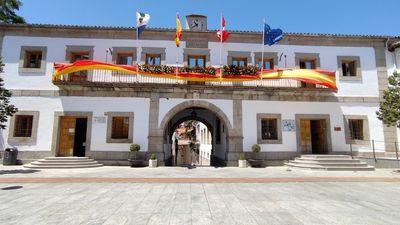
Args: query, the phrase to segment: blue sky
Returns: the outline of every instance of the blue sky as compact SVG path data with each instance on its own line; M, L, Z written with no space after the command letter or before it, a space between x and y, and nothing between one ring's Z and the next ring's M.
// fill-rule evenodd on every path
M219 25L219 18L222 12L227 23L226 29L233 30L261 31L263 18L265 18L272 28L280 28L286 32L350 34L400 35L399 13L395 9L400 4L398 0L314 0L303 0L299 1L293 0L219 0L144 0L140 1L136 0L22 0L24 5L18 13L26 19L28 23L66 24L77 25L125 26L135 26L135 14L137 10L151 14L150 27L175 28L175 15L178 11L182 19L189 14L200 14L208 16L208 29L217 29Z

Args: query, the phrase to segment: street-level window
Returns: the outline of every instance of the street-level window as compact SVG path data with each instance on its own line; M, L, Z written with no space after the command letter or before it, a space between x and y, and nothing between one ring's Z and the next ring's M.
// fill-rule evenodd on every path
M188 58L188 66L191 67L205 67L206 63L206 56L202 55L189 55Z
M16 115L15 118L14 137L31 137L32 135L33 116L34 115Z
M161 54L146 54L146 64L149 65L161 65Z
M350 133L350 136L351 140L364 140L363 127L363 120L361 119L349 119L348 121Z
M24 68L40 68L41 66L42 55L42 51L26 51L25 54L25 59Z
M279 121L275 118L266 118L261 120L261 138L264 140L277 140L278 138L278 130L277 121Z
M129 131L129 117L112 117L112 129L111 138L114 139L128 139Z

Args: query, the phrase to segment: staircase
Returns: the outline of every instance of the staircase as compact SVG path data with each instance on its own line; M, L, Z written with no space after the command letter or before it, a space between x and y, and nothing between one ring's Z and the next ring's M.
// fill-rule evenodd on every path
M87 157L46 157L46 158L36 161L32 162L29 164L24 165L25 168L38 169L62 169L85 168L98 167L103 166L103 165L94 160Z
M369 166L366 162L362 162L358 159L352 159L351 156L345 155L302 155L284 164L290 167L300 168L325 170L332 171L372 171L376 169L372 166Z

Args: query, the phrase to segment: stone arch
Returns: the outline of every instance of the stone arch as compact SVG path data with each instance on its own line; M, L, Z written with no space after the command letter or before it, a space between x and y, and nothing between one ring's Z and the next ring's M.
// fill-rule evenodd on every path
M175 106L167 112L160 124L159 127L160 131L164 131L170 120L179 112L188 108L195 107L199 107L204 108L210 111L219 117L219 118L225 125L227 129L228 137L232 132L232 125L225 113L218 107L215 105L209 102L201 100L190 100L181 103Z

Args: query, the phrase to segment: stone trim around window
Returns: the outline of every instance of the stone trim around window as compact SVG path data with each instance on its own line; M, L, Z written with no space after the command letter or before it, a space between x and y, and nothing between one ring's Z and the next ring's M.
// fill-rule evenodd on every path
M273 64L274 68L278 68L278 53L276 52L264 52L263 56L264 60L267 59L273 59ZM258 65L259 58L261 61L262 55L262 53L260 52L254 52L254 58L255 56L254 62L257 67Z
M339 76L339 80L346 81L362 81L362 73L361 68L360 57L358 56L337 56L337 60ZM342 67L342 62L345 61L355 61L356 65L356 76L343 76Z
M39 111L18 111L14 116L10 117L9 131L8 136L8 144L17 145L36 145L37 139L38 122L39 118ZM29 115L33 116L31 137L14 137L16 118L17 115Z
M188 66L188 59L189 55L202 55L206 56L206 67L212 66L211 65L210 60L210 49L202 49L188 48L184 48L183 51L183 64L184 66Z
M19 70L17 70L21 73L44 73L46 72L47 56L47 47L45 46L21 46L19 62ZM28 51L40 51L42 52L42 56L41 61L40 68L27 68L23 67L25 66L26 52Z
M227 60L228 64L226 65L232 65L233 58L247 58L247 62L246 62L249 66L253 64L252 62L251 53L252 52L242 51L228 51L228 55Z
M165 65L166 63L166 48L154 47L142 47L141 53L141 57L140 64L142 64L142 65L146 63L146 54L160 54L161 56L161 65Z
M370 144L370 138L369 129L368 116L364 115L345 115L343 116L344 120L344 127L346 144L351 144L369 146ZM363 120L363 134L364 140L351 140L350 137L350 132L348 120L350 119L356 119Z
M272 114L262 113L258 113L257 116L257 143L260 144L282 144L282 133L281 118L281 114ZM262 119L277 119L277 132L278 138L275 140L264 140L263 141L261 133L262 134L261 130L262 128L261 123Z
M113 50L112 57L112 63L117 64L117 60L118 54L132 54L133 60L133 64L136 64L137 52L137 51L136 47L112 47L112 52Z
M319 53L300 53L296 52L295 55L295 66L296 68L300 68L300 60L315 60L315 65L316 69L319 69L320 67L320 60Z
M107 116L107 130L106 143L133 143L133 139L134 113L132 112L107 112L103 114L106 116ZM129 117L129 127L128 138L126 139L115 139L111 138L112 132L112 117Z
M66 48L66 53L65 58L66 62L70 62L71 58L71 53L76 52L89 52L89 59L91 60L93 59L94 47L95 46L77 46L67 45Z

